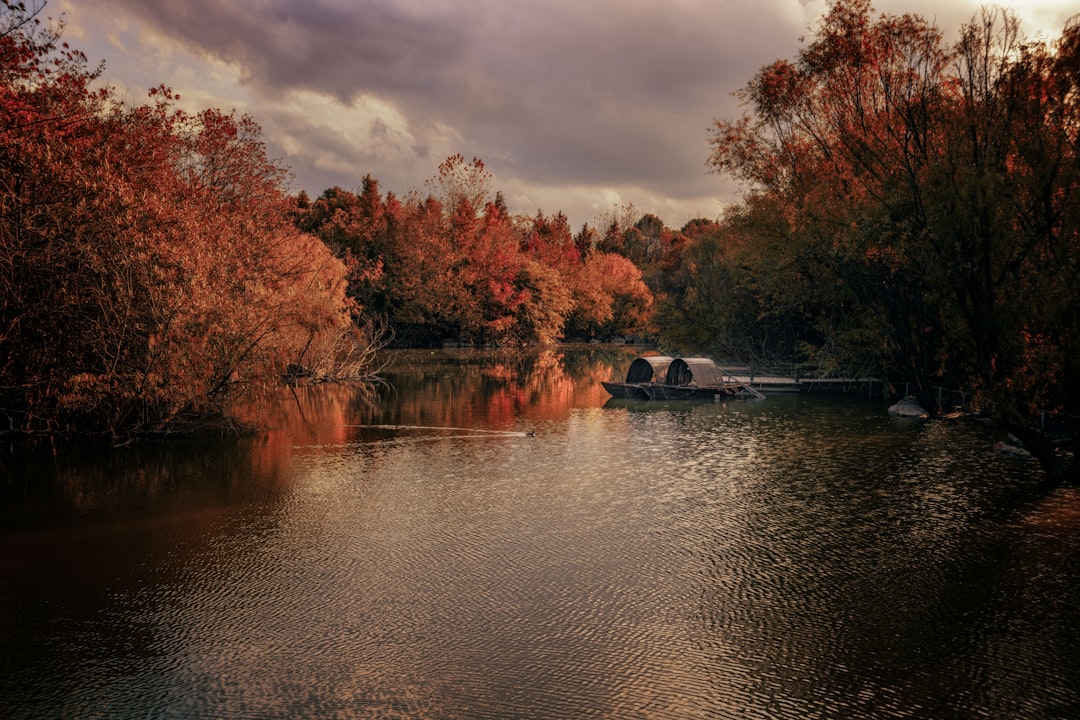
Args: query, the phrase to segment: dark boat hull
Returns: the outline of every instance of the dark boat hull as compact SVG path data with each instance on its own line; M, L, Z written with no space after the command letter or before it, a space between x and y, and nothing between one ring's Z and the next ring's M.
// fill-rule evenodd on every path
M735 394L735 388L726 386L681 386L657 384L648 387L647 391L650 399L655 400L714 400L720 397L726 397Z
M678 386L653 383L626 383L602 381L602 385L612 397L623 399L652 400L713 400L733 395L738 391L739 385L711 386Z
M642 384L636 383L630 383L608 382L602 381L603 387L608 391L611 396L617 398L649 400L650 396L648 392Z

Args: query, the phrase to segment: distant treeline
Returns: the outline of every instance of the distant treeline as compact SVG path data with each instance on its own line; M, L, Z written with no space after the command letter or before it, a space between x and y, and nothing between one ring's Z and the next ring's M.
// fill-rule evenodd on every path
M641 277L649 255L645 242L638 253L628 252L627 238L642 235L635 227L623 228L615 217L606 235L600 238L589 225L574 236L565 215L514 216L507 207L501 193L492 193L490 175L479 158L468 161L458 154L443 162L427 193L413 192L402 199L390 192L384 198L374 177L366 176L358 193L334 187L313 201L302 193L297 199L297 227L322 239L350 269L350 297L371 317L391 330L398 344L434 346L449 342L477 345L522 346L565 339L609 339L618 333L643 331L647 327L654 299ZM655 237L657 251L671 235Z

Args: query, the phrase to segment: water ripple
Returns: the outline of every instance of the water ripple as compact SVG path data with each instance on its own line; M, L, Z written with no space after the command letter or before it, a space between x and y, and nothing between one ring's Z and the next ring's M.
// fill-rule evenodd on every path
M7 569L0 577L4 610L28 623L60 617L66 628L49 637L64 646L63 678L31 699L17 693L61 653L22 641L23 665L5 662L0 699L22 698L15 718L38 715L197 718L781 718L1052 717L1080 701L1074 667L1078 637L1077 495L1063 492L1010 516L1007 496L1029 484L1026 470L996 464L976 429L944 424L902 426L857 404L810 406L769 401L641 410L588 408L529 426L535 436L452 433L420 438L405 431L355 429L332 443L297 445L273 492L142 525L119 526L86 538L81 556L74 538L23 538L19 552L76 575L81 594L66 607L42 610L34 598L50 597L54 576ZM9 622L0 629L11 644L26 638Z

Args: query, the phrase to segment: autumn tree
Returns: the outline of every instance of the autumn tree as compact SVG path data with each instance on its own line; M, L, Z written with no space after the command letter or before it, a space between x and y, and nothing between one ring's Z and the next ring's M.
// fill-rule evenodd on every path
M384 259L385 267L384 284L389 319L400 342L408 344L429 344L455 337L461 328L456 320L456 308L462 304L465 291L453 269L460 261L460 251L449 242L442 204L433 197L421 198L416 194L387 203L388 231L388 250Z
M652 213L646 213L635 223L634 227L640 234L643 247L643 258L645 262L653 263L658 260L662 253L665 245L670 243L671 234L661 219Z
M456 154L449 157L441 163L436 176L426 182L432 194L448 213L453 213L463 201L476 212L481 211L488 202L491 191L492 176L481 159L475 157L467 162L462 154Z
M133 108L121 104L108 88L94 88L99 71L87 68L84 56L60 43L55 31L38 24L34 9L4 1L0 16L0 406L11 429L126 433L171 428L181 418L222 414L233 391L275 380L288 363L299 360L320 338L348 331L351 310L344 294L344 268L316 239L298 232L291 222L291 204L282 189L286 172L268 160L255 122L210 110L192 116L177 109L174 96L164 88L154 90L151 104Z
M1057 310L1075 306L1072 266L1064 259L1075 250L1076 142L1076 25L1068 25L1054 48L1022 39L1016 18L1000 10L983 10L963 29L959 41L949 49L934 26L912 15L873 17L867 0L834 2L811 41L793 62L779 61L762 69L742 92L750 112L737 121L718 121L712 140L712 168L746 180L754 198L773 205L775 220L762 219L757 237L782 243L795 268L803 264L820 291L807 296L829 321L818 326L822 346L851 348L862 342L879 357L881 368L912 379L926 405L932 406L934 383L962 387L993 411L1000 427L1021 436L1038 454L1052 477L1069 474L1031 421L1034 408L1071 408L1076 391L1065 369L1074 346Z
M598 235L596 230L590 225L585 223L574 237L574 244L578 251L579 256L584 259L588 254L596 249L598 242Z
M629 260L618 253L591 252L570 277L570 284L573 300L573 308L568 320L568 332L571 336L603 340L609 340L618 334L643 332L648 326L655 297L642 280L640 269Z
M349 269L349 296L358 303L358 311L372 315L379 315L385 312L385 298L382 285L384 258L389 249L388 220L385 201L379 190L378 181L366 174L359 194L336 187L328 188L313 202L301 203L296 212L296 225L301 231L311 233L323 241Z
M538 211L535 217L522 227L522 249L527 255L565 275L581 264L582 254L573 237L567 217L561 211L549 219L542 211Z
M556 268L527 257L518 274L518 283L524 293L522 301L517 308L513 338L521 345L541 345L552 344L562 339L568 318L574 306L572 292L564 275Z

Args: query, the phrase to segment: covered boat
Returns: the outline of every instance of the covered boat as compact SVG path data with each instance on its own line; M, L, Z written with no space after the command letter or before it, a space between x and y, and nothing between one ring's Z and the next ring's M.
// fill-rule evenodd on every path
M666 375L673 358L666 356L637 357L631 364L624 382L610 382L602 381L602 385L613 397L635 399L650 399L649 387L665 381Z
M712 359L703 357L675 358L664 356L640 357L632 362L624 382L602 382L603 387L615 398L663 400L686 400L709 399L732 396L743 391L758 397L764 397L745 383L725 379L725 375Z
M741 388L743 384L725 381L724 373L712 359L703 357L675 358L667 368L663 382L648 387L650 399L659 400L713 399L720 395L733 395Z

